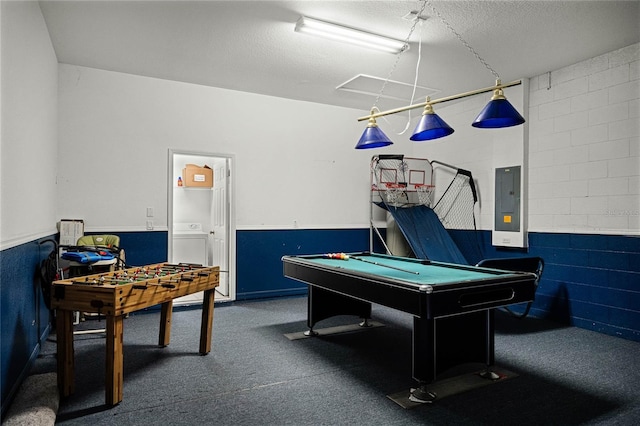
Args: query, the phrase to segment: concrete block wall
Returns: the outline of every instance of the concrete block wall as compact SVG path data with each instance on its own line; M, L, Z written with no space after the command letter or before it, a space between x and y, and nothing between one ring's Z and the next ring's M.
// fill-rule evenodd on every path
M529 143L529 229L534 231L575 232L640 235L640 44L636 44L530 79Z

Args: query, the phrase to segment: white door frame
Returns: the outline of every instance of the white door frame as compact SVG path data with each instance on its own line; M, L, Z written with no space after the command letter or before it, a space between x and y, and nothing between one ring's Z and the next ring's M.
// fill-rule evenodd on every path
M227 198L228 220L227 245L228 252L227 257L229 264L225 266L221 265L221 274L226 273L228 277L229 297L224 299L232 301L236 299L236 261L235 257L236 249L235 199L235 182L233 178L233 174L235 159L234 154L224 154L176 149L168 149L168 158L167 189L168 187L167 202L168 240L168 259L172 259L173 233L173 203L174 195L173 193L175 185L173 173L174 169L174 157L177 155L200 156L210 158L217 158L227 160L228 169L226 197Z

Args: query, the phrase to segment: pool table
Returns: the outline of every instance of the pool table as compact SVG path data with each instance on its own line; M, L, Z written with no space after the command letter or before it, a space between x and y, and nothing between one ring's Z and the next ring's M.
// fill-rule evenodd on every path
M508 271L365 252L347 253L348 259L329 258L325 255L282 256L284 276L306 283L309 287L308 304L308 335L315 334L313 328L319 321L337 315L356 315L365 320L361 325L366 326L371 316L371 304L376 303L413 315L412 348L412 374L419 386L412 391L410 398L417 402L430 402L437 397L427 387L442 373L458 365L469 363L484 363L487 367L487 378L495 377L490 370L494 363L494 308L530 301L534 298L537 276L532 273Z

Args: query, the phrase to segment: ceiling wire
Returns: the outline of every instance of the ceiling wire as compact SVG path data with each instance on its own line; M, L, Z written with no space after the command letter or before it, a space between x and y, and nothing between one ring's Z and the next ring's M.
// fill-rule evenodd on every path
M405 40L405 44L402 50L397 54L395 62L388 75L372 107L372 111L377 108L378 101L383 93L386 86L397 66L400 58L404 52L408 49L409 40L415 30L419 22L420 24L420 33L418 39L418 57L416 65L414 81L410 104L413 104L417 87L419 73L419 69L421 61L422 39L422 14L428 4L432 12L456 37L476 58L488 70L492 73L496 80L500 80L500 76L488 63L452 26L440 13L429 0L420 0L421 6L420 11L416 13L414 21L408 35ZM411 110L409 110L406 124L403 130L395 134L399 135L403 135L409 128L411 120ZM390 124L386 117L381 117L389 124Z
M419 33L418 52L418 56L416 64L415 71L414 82L410 101L410 105L414 103L418 80L421 60L422 48L422 23L423 19L419 18L417 14L416 21L420 21ZM404 129L396 134L399 135L403 135L409 128L412 117L411 112L409 109L406 123ZM388 123L390 122L384 117L382 118Z
M480 62L493 74L496 80L500 80L500 75L487 63L467 41L454 29L451 25L439 12L433 5L430 0L425 0L425 5L428 4L433 14L437 16L440 20L458 39L476 58Z
M377 108L377 104L398 64L401 56L409 48L409 41L418 24L424 20L420 17L428 4L432 12L456 37L476 58L481 63L492 73L496 80L501 80L500 75L488 63L452 26L440 13L429 0L419 0L422 4L419 12L416 12L416 16L409 32L404 41L404 45L401 51L396 55L396 59L382 86L382 87L376 98L372 107L372 111ZM413 87L410 104L413 104L417 87L417 83L419 74L419 68L421 60L422 36L422 25L420 27L420 34L418 44L418 60L417 60ZM408 130L411 119L411 111L409 110L408 118L405 127L398 135L402 135Z

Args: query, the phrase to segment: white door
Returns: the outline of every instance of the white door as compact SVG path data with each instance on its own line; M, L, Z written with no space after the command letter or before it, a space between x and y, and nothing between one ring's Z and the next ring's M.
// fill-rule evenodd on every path
M210 249L211 257L209 264L212 266L219 266L221 271L219 276L220 282L218 292L225 296L229 296L229 282L228 253L229 249L228 238L228 218L229 214L228 193L228 182L227 178L229 174L228 159L222 159L215 162L213 167L214 173L214 180L211 213Z
M193 152L169 150L169 200L168 211L169 237L168 258L170 262L180 260L220 267L220 284L217 290L216 301L231 300L235 297L233 264L234 234L232 213L231 174L233 162L231 157L199 152ZM186 164L206 165L214 170L213 188L198 188L179 186L178 181ZM192 238L187 241L182 234L189 234L185 237L193 237L197 234L200 239L197 243ZM190 255L188 259L182 255L188 251L184 246L188 241ZM194 303L195 300L184 300L184 303ZM202 297L198 295L198 303L202 303Z

